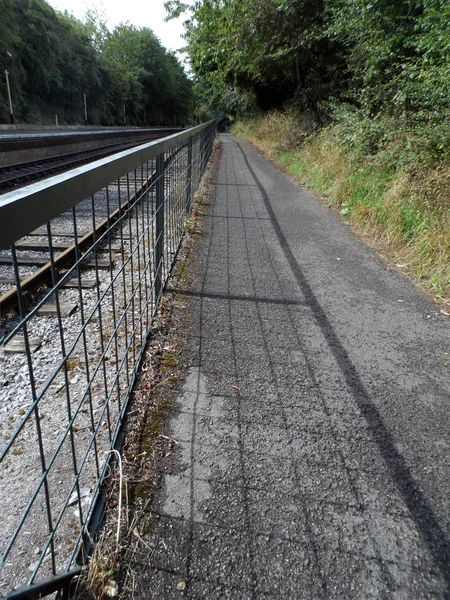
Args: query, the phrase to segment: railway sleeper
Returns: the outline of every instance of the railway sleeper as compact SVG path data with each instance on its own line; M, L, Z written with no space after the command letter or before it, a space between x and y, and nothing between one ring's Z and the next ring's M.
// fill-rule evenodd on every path
M26 347L25 340L23 336L17 335L11 340L1 348L3 354L7 354L22 353L26 352ZM28 340L29 346L32 352L34 352L39 349L42 343L43 339L42 337L29 337Z
M59 302L59 310L62 317L67 317L73 314L77 310L78 306L76 303L64 302ZM58 307L56 303L44 303L38 311L38 314L42 316L48 315L50 316L54 316L58 314Z
M87 260L81 259L83 262L83 266L88 267L92 267L102 269L109 269L114 263L114 256L112 261L108 258L91 258ZM19 266L45 266L51 262L47 258L43 257L17 257L16 261ZM0 259L0 265L13 265L14 261L13 257L1 256Z
M36 251L49 250L50 246L48 242L41 242L21 240L15 244L16 250L23 250ZM52 242L52 250L65 250L72 244L66 242ZM103 252L110 250L114 252L121 252L122 246L118 244L112 244L105 248L104 246L97 248Z
M80 288L84 289L93 289L97 284L97 280L93 278L81 278L81 282L77 279L79 278L75 277L63 283L60 287L63 289L69 289L82 287ZM0 277L0 285L11 285L15 286L16 282L15 277ZM21 278L21 281L24 281L24 278Z

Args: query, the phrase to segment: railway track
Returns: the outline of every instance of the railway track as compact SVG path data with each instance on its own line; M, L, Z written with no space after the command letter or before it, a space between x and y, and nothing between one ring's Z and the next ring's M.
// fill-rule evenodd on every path
M180 132L183 128L165 127L158 127L149 129L114 129L98 131L87 131L39 133L0 134L0 166L6 166L20 161L14 160L18 153L27 153L32 150L42 153L49 152L54 148L55 154L60 154L59 148L68 148L80 146L80 150L89 147L98 147L117 143L120 139L122 142L133 141L137 143L159 138Z
M116 144L102 149L87 150L79 152L74 152L45 159L34 160L8 166L0 169L0 194L16 188L50 176L110 155L123 150L133 147L137 143Z
M71 219L71 215L63 215L52 224L54 231L41 229L32 232L24 238L16 242L14 258L10 252L0 252L0 320L4 320L11 311L17 310L19 301L17 290L18 279L28 306L37 290L53 283L56 274L57 279L78 260L80 256L95 243L105 230L111 227L128 208L130 200L112 210L104 219L89 228L69 232L67 226L60 224ZM116 153L142 143L143 139L112 144L108 137L108 145L104 147L66 153L48 159L28 161L18 165L9 165L0 170L0 193L7 191ZM96 264L85 261L87 267L106 268L111 267L109 260L96 258ZM146 186L152 185L155 172L146 175L147 183L141 182L140 193L145 191ZM26 135L26 147L35 147L41 137L31 136L31 143ZM83 134L65 134L64 139L74 139L86 138ZM99 133L88 133L88 137L99 138ZM48 312L56 312L55 307L49 305ZM21 276L18 269L23 267L27 270ZM0 143L0 149L5 148L3 139ZM116 246L112 248L114 254L120 248ZM65 287L72 286L69 281ZM103 250L100 245L97 250ZM156 134L152 129L151 134Z
M170 129L132 130L109 132L97 132L35 135L25 134L8 137L0 137L0 156L4 165L0 169L0 194L5 192L64 171L130 148L150 140L154 140L181 130ZM34 154L42 152L52 148L52 156L29 159L25 157L30 151ZM102 144L94 148L74 148L87 144ZM20 157L20 161L11 162L10 156ZM55 155L54 150L60 148L59 152ZM133 139L128 139L131 134Z
M71 219L71 215L63 215L55 220L49 228L39 228L15 243L15 253L0 251L0 290L4 289L0 296L0 319L5 319L11 311L17 310L19 303L17 288L17 279L20 280L21 293L26 296L29 306L38 290L52 284L55 277L59 278L78 260L82 259L86 251L86 259L81 262L86 268L107 269L112 268L112 256L123 249L120 243L111 244L109 239L102 244L97 244L95 260L88 251L101 237L104 232L113 226L135 201L137 195L144 193L146 189L154 183L155 171L153 170L145 179L130 199L116 207L103 218L98 219L92 228L84 227L70 230L65 223ZM26 268L25 274L21 276L17 268ZM109 258L100 257L103 251L108 252ZM73 287L70 279L63 287ZM56 307L48 307L48 312L56 312ZM88 207L88 212L93 213L93 207ZM85 283L82 287L94 287ZM5 286L12 286L5 292ZM125 183L129 187L130 179ZM100 214L97 206L96 214ZM84 203L89 205L89 199Z
M89 268L104 269L112 268L112 258L115 252L123 250L123 245L111 245L110 240L105 240L104 245L96 243L106 230L110 230L119 219L135 203L136 198L154 185L156 176L154 165L149 171L141 173L141 181L136 186L136 173L132 174L135 193L125 202L120 202L120 181L118 191L118 204L91 227L71 231L64 223L73 219L73 215L64 214L54 220L48 229L39 228L15 243L14 257L9 251L0 251L0 323L13 311L19 308L19 297L17 291L18 282L29 307L34 294L40 289L49 285L55 285L55 276L58 280L77 261L87 252L83 265ZM124 149L125 144L119 144L112 150L92 150L90 157L75 158L75 163L71 154L65 163L66 168L73 168L74 164L89 162ZM89 249L96 244L96 252L109 251L109 259L100 258L96 255L88 261ZM54 169L61 170L61 165L38 170L39 178L44 178L43 171L49 176ZM74 287L79 284L83 287L93 287L90 282L65 282L64 287ZM164 170L177 159L176 152L166 158L164 165ZM46 313L56 313L56 306L48 305ZM19 272L19 267L24 267L30 271L21 276ZM90 205L88 212L92 215L100 212ZM130 187L130 173L125 180L128 192ZM81 209L91 201L87 200L80 205ZM109 196L107 204L111 204L112 200ZM11 286L6 291L4 286Z

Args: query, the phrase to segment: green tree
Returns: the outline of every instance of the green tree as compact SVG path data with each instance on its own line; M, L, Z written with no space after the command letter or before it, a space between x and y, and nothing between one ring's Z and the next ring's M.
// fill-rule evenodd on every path
M110 33L101 15L89 10L84 23L66 13L55 12L44 0L0 0L2 24L0 31L0 66L10 72L10 80L15 114L19 121L51 123L57 113L60 122L84 123L84 111L83 94L87 97L89 122L110 125L123 123L125 106L126 123L135 125L181 123L192 108L192 85L175 56L165 50L151 30L122 23ZM6 122L10 120L4 76L0 90L0 119Z
M186 38L193 72L205 88L209 88L212 101L219 107L234 114L251 109L252 104L264 109L281 105L287 101L294 101L302 108L317 112L319 103L330 95L338 83L340 54L338 42L327 35L325 27L326 9L324 2L313 0L198 0L190 7L177 0L165 3L171 17L179 16L185 9L192 14L186 22Z

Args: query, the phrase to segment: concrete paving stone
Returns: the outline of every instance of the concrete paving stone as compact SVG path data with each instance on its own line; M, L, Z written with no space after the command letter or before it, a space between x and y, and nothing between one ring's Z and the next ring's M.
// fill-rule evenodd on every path
M161 510L163 514L179 519L183 518L187 522L194 520L198 523L229 529L245 527L246 522L245 504L243 500L244 496L244 489L240 486L230 482L223 483L219 480L200 478L195 477L196 470L194 469L193 476L168 475L166 484L167 496Z
M289 449L297 461L303 461L310 460L316 462L321 462L328 457L338 455L342 448L342 444L336 438L333 432L329 429L327 425L323 427L311 428L308 430L299 430L293 427L289 428L287 435L289 439Z
M283 382L283 388L285 382L288 382L290 390L301 386L316 387L316 383L314 379L313 374L310 370L309 358L300 346L296 350L284 352L285 360L280 360L280 356L281 352L275 348L271 347L269 349L271 364L271 369L273 374L277 381Z
M194 413L181 413L177 414L177 419L172 421L171 430L171 434L179 443L190 444L195 448L202 445L224 448L235 448L239 438L239 432L237 424L235 420L219 417L198 415Z
M285 420L283 412L280 408L276 398L271 398L266 396L263 398L250 399L246 398L242 399L240 415L240 421L245 432L245 426L248 424L256 424L267 425L277 427L285 427Z
M216 482L228 486L240 487L245 490L263 490L274 487L282 492L293 491L299 487L295 472L290 459L281 458L265 454L251 453L245 453L240 450L230 450L217 452L215 448L203 446L197 449L192 458L185 462L181 461L173 473L184 476L188 480L191 476L191 467L194 463L194 478L203 479L212 483ZM190 484L186 482L186 490Z
M295 485L295 480L291 480L291 486L284 490L280 489L274 477L266 488L250 489L246 490L246 500L248 504L248 510L250 526L253 536L263 536L276 537L288 541L307 544L310 538L307 520L305 514L302 497Z
M322 576L327 583L326 597L337 600L343 598L377 598L392 598L396 599L411 598L417 598L429 600L445 596L445 583L434 573L427 572L427 565L422 563L418 564L416 569L412 569L407 565L399 563L390 563L384 558L368 559L358 554L343 552L337 552L329 548L323 548L319 546L318 553Z
M217 586L225 586L233 588L251 588L252 584L251 557L249 536L245 529L228 530L201 524L194 524L189 570L191 580L202 579L212 582Z
M342 600L342 598L356 600L363 598L369 600L377 600L393 598L393 586L388 577L383 573L384 569L381 561L365 559L359 555L335 552L331 550L324 550L318 549L318 559L320 566L320 578L324 585L323 597L331 600Z
M193 392L189 404L186 401L186 394L184 394L183 400L183 404L178 403L169 409L169 413L175 416L181 413L194 414L199 417L225 417L235 421L235 417L232 413L229 403L236 400L233 396L211 396L207 394L199 396Z
M262 597L266 593L271 593L279 598L288 599L295 598L301 600L312 600L324 597L321 590L322 585L316 560L314 544L304 544L292 542L273 536L258 535L253 539L252 548L255 582L255 597Z
M182 577L185 573L186 562L189 540L189 531L185 526L184 520L167 516L158 512L161 508L156 501L153 507L153 512L147 513L146 518L148 522L144 531L140 530L140 534L146 545L141 543L138 547L140 552L139 559L142 564L146 566L149 554L152 558L152 570L164 569L165 571L175 573L178 577Z
M139 590L145 589L145 599L160 600L164 597L164 600L179 600L182 593L177 586L183 581L185 581L185 576L183 572L171 572L163 568L155 568L150 571L145 572L143 569L139 574Z
M407 600L410 598L426 598L432 599L446 597L446 583L441 573L437 570L431 558L424 560L423 556L414 556L412 560L406 560L404 564L396 562L388 565L391 580L393 583L393 590L392 597L401 600Z
M248 373L250 369L250 364L254 369L254 363L258 364L259 369L264 373L271 369L271 364L270 357L263 346L263 339L257 335L254 336L256 344L262 344L248 349L248 334L244 334L243 332L236 331L234 341L234 352L237 362L237 367L239 374L243 377L245 377L245 373Z
M296 399L295 405L292 400L292 396L280 398L281 407L279 409L282 414L285 425L296 430L308 430L309 427L320 427L327 422L328 428L331 424L331 420L328 413L321 406L319 402L312 404L305 398ZM289 402L289 406L285 405Z
M305 502L313 505L323 503L337 504L346 507L354 507L359 508L363 500L358 493L358 489L352 478L352 474L341 464L336 460L334 465L325 464L321 461L313 465L309 464L305 461L299 461L295 466L295 477L297 488L300 491Z
M262 395L252 393L251 396L246 394L237 393L235 389L231 388L232 394L221 396L206 396L212 400L210 407L198 402L195 407L195 412L200 416L215 416L228 418L232 422L238 422L243 425L249 423L264 423L275 426L285 426L285 421L278 398L274 393L269 393ZM185 404L182 411L192 413L194 410L193 405L188 407Z
M241 377L236 373L231 371L233 367L230 365L230 372L226 373L220 372L218 363L210 366L208 361L207 368L203 369L204 373L208 376L208 392L213 395L227 396L231 393L239 394L244 404L247 393L251 398L263 400L268 397L270 403L276 391L276 385L271 374L266 372L260 376L247 373L245 377Z
M278 329L273 327L265 328L264 333L266 346L270 349L273 364L288 362L290 354L298 352L303 353L304 351L302 341L297 335L292 326L288 322L283 330L282 328Z
M309 326L315 330L312 318L311 307L307 305L305 298L297 295L297 297L291 298L282 297L286 304L273 305L268 303L265 304L261 303L258 307L261 325L267 338L267 346L274 347L272 339L276 340L278 336L287 336L287 339L293 338L300 347L305 332Z
M371 469L365 468L352 469L347 469L348 475L350 479L353 483L353 487L360 503L368 513L372 511L375 514L385 514L393 518L405 519L407 521L411 518L407 508L402 500L402 497L395 482L387 474L381 475L379 466Z
M211 380L215 376L219 379L227 379L232 378L234 382L230 385L235 385L236 374L235 365L235 354L232 346L229 341L220 339L215 330L214 335L217 341L214 348L209 351L207 357L202 356L202 370Z
M208 307L209 310L204 312L201 319L201 324L203 331L207 330L211 327L217 333L219 330L218 326L221 325L222 335L226 335L229 340L229 335L228 328L223 328L223 320L229 323L229 308L226 302L219 297L217 298L208 296L206 291L206 296L201 298L201 303L204 308Z
M235 449L239 442L239 427L235 420L213 417L201 417L197 419L193 442L194 447L205 445L223 449Z
M212 256L210 258L210 265L214 265L213 268L209 268L207 269L203 285L203 290L206 294L208 291L208 284L213 283L220 282L221 284L226 283L228 284L228 277L230 270L229 259L226 257L222 257L222 262L220 262ZM217 290L214 289L214 292L218 293Z
M206 295L214 293L222 296L226 296L230 294L230 290L229 285L226 278L217 277L214 273L210 273L205 279L205 284L202 290Z
M290 456L290 447L292 438L286 428L282 427L274 427L270 425L249 423L244 426L242 445L243 452L255 452L259 454L266 454L281 457L286 457Z
M258 358L253 358L251 354L258 356L257 350L256 352L247 354L239 352L236 349L235 356L238 361L236 370L240 383L239 387L242 395L247 394L251 394L255 387L252 383L256 380L260 387L263 387L269 391L272 387L276 386L276 380L270 368L270 362L264 354L259 361L262 369L259 373L251 373L251 367Z
M297 376L302 375L304 380L305 378L311 379L311 375L309 371L309 358L302 347L302 343L297 341L292 348L278 347L276 341L269 338L268 340L268 346L274 371L283 373L286 368L290 374L295 373Z
M332 382L325 389L316 382L314 389L314 399L312 402L312 407L325 412L331 426L348 421L353 427L355 431L359 431L368 430L369 426L354 398L344 389L339 390ZM295 410L295 407L286 406L286 410Z
M341 501L329 502L323 501L319 495L309 501L307 507L309 528L318 548L325 549L330 552L352 554L363 557L369 560L379 560L380 554L377 541L373 534L377 526L375 521L369 521L376 516L364 510L361 506L347 505ZM393 559L386 556L389 561Z
M284 493L293 492L298 486L295 476L295 472L289 459L271 456L266 454L250 453L243 453L242 456L243 468L242 468L245 486L249 492L253 490L266 490L275 488L280 492Z
M242 325L245 324L247 330L251 328L252 333L256 334L258 333L256 329L253 325L254 320L257 319L257 305L256 296L252 293L248 293L239 294L235 296L231 295L230 296L227 303L229 311L230 317L233 321L234 329L239 330L238 325Z
M181 457L179 463L172 473L182 476L186 479L185 486L186 493L190 494L191 479L193 478L210 482L216 482L236 486L243 485L243 474L240 456L241 454L240 450L221 450L219 453L216 448L212 447L203 446L195 449L195 453L187 457ZM194 463L194 471L191 470Z
M273 373L274 382L278 391L277 396L277 401L280 408L289 409L294 413L297 409L300 414L308 410L322 412L324 411L324 404L321 396L320 391L314 381L305 374L305 378L301 375L297 377L295 374L286 375L284 382Z
M229 365L229 372L220 372L220 361L209 356L208 363L203 370L208 379L207 389L209 394L216 396L227 396L231 393L237 393L235 389L236 387L240 387L241 384L237 375L233 370L233 366Z

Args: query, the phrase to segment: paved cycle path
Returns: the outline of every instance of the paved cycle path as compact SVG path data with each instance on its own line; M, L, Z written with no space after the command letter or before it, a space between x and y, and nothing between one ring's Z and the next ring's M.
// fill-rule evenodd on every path
M326 599L425 599L450 598L449 526L449 390L450 320L418 293L410 282L387 270L378 257L351 233L338 216L274 167L247 142L222 134L222 154L214 191L195 258L192 288L183 291L189 299L192 323L189 338L189 373L170 423L169 434L178 441L176 462L152 508L153 532L144 539L151 550L141 563L141 598Z

